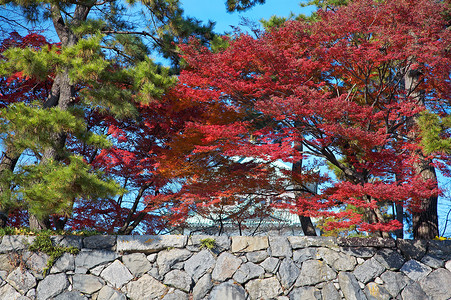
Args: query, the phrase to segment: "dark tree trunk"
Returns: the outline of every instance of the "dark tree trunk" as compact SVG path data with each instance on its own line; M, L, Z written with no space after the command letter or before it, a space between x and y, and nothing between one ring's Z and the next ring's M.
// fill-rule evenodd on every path
M317 234L314 226L312 222L310 217L307 217L299 215L300 223L301 221L301 226L305 236L317 236Z
M400 222L402 224L404 224L404 208L402 204L396 204L395 209L396 207L396 220ZM402 227L401 229L397 230L394 232L397 238L399 239L403 239L404 237L404 231Z
M303 214L298 214L303 232L305 236L317 236L317 234L314 226L312 222L310 217L306 216L301 215ZM292 171L293 174L300 174L302 171L302 159L293 164ZM302 190L302 184L294 182L293 180L294 185L295 185L294 189L297 190ZM302 143L301 143L296 147L298 151L302 152ZM295 192L296 197L299 197L303 192L301 191L297 191L299 192ZM315 192L317 191L313 191L311 192Z
M64 19L61 14L60 8L56 5L51 5L50 12L51 10L52 20L54 27L63 47L68 47L76 45L78 39L70 27L78 24L86 19L91 7L81 4L77 4L73 14L70 24L65 23ZM52 86L50 95L44 104L44 108L48 108L57 107L62 110L66 110L73 105L73 101L75 97L75 90L69 78L69 69L63 69L56 75ZM46 164L50 161L61 161L64 157L64 148L66 141L66 134L63 132L54 132L50 133L53 140L53 146L45 150L40 163ZM50 215L40 219L30 213L29 225L31 229L37 230L50 229Z
M438 196L433 196L429 198L422 199L420 207L421 211L414 211L412 215L413 231L414 239L432 239L439 235L438 228L438 219L437 210ZM405 87L407 95L415 99L418 105L425 106L424 98L424 94L418 87L420 83L420 78L421 72L418 70L411 70L409 66L408 66L404 77ZM431 180L435 183L434 188L438 188L438 183L436 174L432 159L426 158L420 150L419 150L414 152L417 160L415 167L416 174L421 176L422 180ZM415 139L417 138L418 134L413 128L418 121L418 116L415 116L408 126L411 131L411 135L410 138ZM409 63L414 63L415 59L410 59Z
M7 175L9 172L13 172L16 165L20 156L20 154L11 146L6 146L6 148L2 155L0 163L0 198L2 201L0 201L0 227L4 227L7 225L8 215L8 207L3 203L8 201L11 185L10 181L7 179Z
M135 218L133 218L138 208L139 203L146 190L152 185L148 183L141 186L141 187L136 197L133 205L129 212L125 221L121 228L118 230L118 234L129 235L139 224L143 219L147 213L143 211L139 212Z
M414 239L433 239L439 235L438 224L438 211L437 213L438 196L433 196L433 197L422 199L419 211L412 211L412 217L413 231ZM432 160L424 158L424 156L419 152L419 157L420 163L416 166L416 170L417 174L421 174L422 180L433 180L435 188L438 188L438 184L435 169L432 165Z
M45 217L46 218L39 218L36 216L32 214L30 214L29 217L29 221L30 229L35 230L42 230L49 229L51 225L49 218Z

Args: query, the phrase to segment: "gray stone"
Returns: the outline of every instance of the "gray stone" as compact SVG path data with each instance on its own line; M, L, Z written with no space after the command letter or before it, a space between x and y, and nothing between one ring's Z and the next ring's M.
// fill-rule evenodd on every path
M338 275L338 280L340 288L343 293L346 300L366 300L366 297L360 287L357 281L357 280L353 274L348 272L340 272Z
M12 253L8 253L10 254L0 254L0 270L10 272L15 269L15 265L17 264L13 263L14 259L14 254Z
M444 240L440 241L436 240L429 240L428 243L428 254L441 259L444 260L449 260L451 257L451 240Z
M395 240L391 238L371 237L364 238L356 237L340 237L337 239L337 243L339 246L346 247L377 247L392 248L396 246L396 242Z
M67 235L69 236L60 236L60 238L56 239L56 237L52 237L52 240L55 240L56 244L59 244L60 246L67 247L74 247L79 249L83 248L83 237L81 236Z
M107 267L101 272L100 276L113 286L117 288L120 288L134 278L133 277L133 276L127 268L120 261L116 260L112 263L112 264Z
M164 296L162 300L188 300L189 298L188 294L183 292L179 290L175 290L171 292L169 292Z
M317 260L308 260L303 263L300 274L295 283L295 287L310 285L314 285L321 282L325 282L330 281L336 278L336 274L325 262Z
M365 293L367 297L368 300L388 300L392 299L392 298L389 292L382 286L374 282L371 282L366 285L365 289Z
M150 253L173 247L177 248L181 248L186 246L187 242L187 236L179 235L127 235L123 236L117 236L117 252L139 252Z
M357 279L363 283L367 284L366 283L380 275L385 271L385 269L378 261L373 258L366 261L362 264L357 266L354 271L354 274Z
M300 287L292 290L289 295L289 299L292 300L308 299L315 300L320 300L321 298L321 293L317 288L313 287Z
M278 273L281 285L286 289L290 288L292 285L296 280L301 272L299 269L290 258L285 258L281 263L279 267Z
M264 236L234 236L230 239L232 239L232 246L231 248L232 252L249 252L267 249L269 246L268 237Z
M0 269L0 287L5 279L6 281L6 277L8 276L8 271L5 271Z
M269 243L271 252L271 256L278 257L284 257L291 258L292 254L292 251L291 246L287 238L288 237L276 236L270 236L269 239Z
M400 292L409 282L410 281L408 277L399 272L387 271L380 276L383 281L384 281L384 285L385 287L393 297L397 297Z
M259 264L265 269L266 272L274 274L277 270L279 263L279 259L273 257L269 257Z
M60 294L69 287L69 282L67 279L66 275L62 273L58 274L53 274L47 275L44 279L39 282L37 287L36 294L37 300L45 300L56 296Z
M142 277L135 281L129 282L126 286L127 296L133 300L150 299L159 299L168 292L168 288L148 274L144 274Z
M233 255L227 252L224 252L220 254L220 255L217 259L215 266L212 273L212 279L218 281L224 281L227 279L231 278L235 272L240 266L242 262L240 259Z
M266 272L265 271L262 267L251 262L247 262L247 263L241 265L239 269L237 270L233 276L233 279L239 283L244 283L252 279L257 278L264 274Z
M410 240L398 239L396 243L397 243L397 248L402 251L401 252L408 260L412 259L419 260L425 255L427 247L427 241L423 240Z
M215 252L220 252L225 251L230 249L231 245L231 241L230 237L226 236L218 236L198 235L193 235L189 238L187 248L188 250L197 251L201 250L202 240L207 239L214 239L215 241L215 247L211 250L215 250Z
M7 276L6 281L18 291L22 294L28 293L27 292L27 291L36 286L36 280L35 278L32 274L27 271L22 269L23 268L17 268Z
M419 281L419 283L423 291L434 300L446 300L451 299L451 272L445 269L441 268L432 272L425 278Z
M210 272L204 275L204 276L200 278L194 287L192 292L193 296L193 300L200 300L206 296L213 286L213 285Z
M36 299L36 289L34 288L32 289L31 289L27 292L25 296L31 299Z
M182 262L186 260L193 255L192 254L191 252L185 249L173 249L169 250L159 251L157 259L156 261L159 269L159 275L163 275L170 271L173 266L177 263Z
M14 289L11 285L7 284L2 287L0 287L0 299L3 300L19 300L22 296L21 294Z
M209 269L213 267L215 263L215 259L211 253L207 250L203 250L189 258L185 263L185 267L184 267L186 272L191 275L195 282L206 273Z
M336 252L336 251L326 248L318 248L316 255L316 259L322 259L330 266L337 271L349 271L354 270L354 268L357 263L356 258L345 254Z
M93 275L83 274L74 274L72 278L73 289L82 292L82 293L91 294L101 289L105 283L104 281L97 277Z
M52 299L55 300L88 300L88 298L81 293L77 291L68 291L61 294L54 298Z
M91 269L90 270L90 274L97 276L100 276L101 272L108 266L111 264L109 263L108 263L104 265L100 265L95 267Z
M376 252L376 249L371 247L342 247L341 250L344 254L361 258L370 258L374 256Z
M44 253L25 252L23 255L23 259L25 260L25 264L31 272L38 280L43 279L43 270L47 267L47 263L49 259L48 255Z
M405 274L411 279L415 281L421 280L422 279L426 277L432 270L431 268L415 260L411 259L412 260L407 261L400 270Z
M93 249L98 249L109 250L114 251L116 247L116 236L114 235L93 235L95 236L84 237L83 242L84 248Z
M450 271L451 271L451 260L448 260L445 264L445 268Z
M172 266L172 269L176 269L180 270L184 268L184 262L180 262L175 264Z
M76 266L74 273L77 274L86 274L88 273L88 269L86 267ZM94 271L97 271L96 267L97 268L96 266L95 268L92 268L96 270Z
M68 253L64 253L60 258L58 258L52 267L50 271L50 273L57 273L76 270L75 269L75 256L72 254Z
M160 281L162 281L164 277L161 275L160 275L157 267L153 267L147 274L151 275L154 278Z
M324 286L321 291L322 293L322 300L341 300L341 297L338 291L335 286L332 282L330 282L325 285Z
M336 239L337 238L329 237L325 237L317 236L319 237L299 236L289 236L288 239L290 243L292 248L295 249L311 247L320 247L337 248Z
M34 236L14 235L4 235L0 245L0 253L5 253L11 251L13 251L26 250L30 244L32 244L35 238Z
M402 300L426 300L430 299L426 294L421 288L419 284L416 282L412 282L412 283L406 286L401 293L401 296Z
M104 286L99 292L96 300L126 300L126 296L117 290L109 286Z
M245 286L246 289L249 294L250 299L271 299L276 297L283 292L282 288L278 280L274 277L263 279L255 279L248 282Z
M193 282L191 276L187 273L183 271L179 270L173 270L168 273L165 276L164 280L164 284L175 287L176 288L186 292L189 292L191 288Z
M379 263L387 269L390 270L398 270L402 267L405 262L405 261L402 255L396 251L389 249L383 249L379 251L378 252L374 257Z
M157 255L157 253L153 253L148 255L147 254L147 258L150 263L154 263L156 261L158 253Z
M130 271L135 277L139 277L150 270L152 267L152 265L143 253L135 253L131 254L122 256L122 261L123 263Z
M293 261L299 266L301 266L302 262L316 258L317 248L305 248L303 249L293 251Z
M266 259L269 255L267 251L265 250L260 250L262 251L257 251L246 253L246 257L248 260L249 261L255 263L259 263Z
M422 258L421 262L429 266L430 267L435 269L443 267L444 263L444 261L440 259L430 255L426 255Z
M107 263L115 260L118 256L116 252L101 250L81 250L75 258L75 264L76 268L81 267L88 269L90 269L99 265Z
M211 293L208 299L213 300L245 300L246 296L245 290L239 285L234 284L232 281L228 281L220 284L216 286L212 289Z

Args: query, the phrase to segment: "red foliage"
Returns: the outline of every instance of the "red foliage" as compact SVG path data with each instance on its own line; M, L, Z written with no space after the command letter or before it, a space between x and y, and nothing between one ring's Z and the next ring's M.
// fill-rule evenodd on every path
M39 81L32 78L24 77L21 72L19 72L7 77L0 77L0 109L16 102L25 102L30 103L34 101L44 102L47 97L53 81L50 77L47 81ZM58 45L49 43L42 35L35 33L31 33L23 37L16 32L12 32L8 38L4 39L0 45L0 59L2 59L2 53L9 48L14 47L21 47L19 48L31 47L35 49L39 49L45 46L50 47Z
M434 1L386 1L379 3L370 0L354 1L348 6L335 11L319 11L319 22L292 21L256 39L243 34L232 39L228 48L215 54L193 40L187 45L180 45L187 67L180 75L180 82L174 92L181 102L200 108L202 112L193 122L187 125L171 146L178 155L190 159L171 165L183 175L196 175L203 180L188 181L182 190L191 192L187 206L192 206L192 201L223 201L234 193L253 193L260 189L271 190L273 194L282 193L281 186L273 183L273 172L259 173L255 167L244 170L237 179L233 173L222 174L211 170L221 164L228 167L233 157L250 157L264 159L267 170L270 163L280 159L293 163L300 158L316 158L327 162L339 170L339 180L331 183L317 196L300 196L291 207L295 212L310 216L334 216L343 220L332 224L338 227L357 225L364 231L391 231L402 225L394 221L388 221L376 212L381 204L400 202L412 210L418 208L420 199L440 192L414 174L411 160L413 151L419 148L418 141L408 138L417 128L411 125L411 118L423 109L411 95L406 95L403 77L414 56L417 64L413 66L421 70L421 85L415 88L426 94L427 107L447 106L451 89L449 75L451 62L448 49L451 39L442 13L446 10L445 6ZM335 210L339 207L346 209L348 205L365 209L365 217L354 211L346 211L346 217ZM304 144L304 150L301 154L293 145ZM258 174L258 181L248 181L252 174ZM220 187L221 192L214 194L213 189ZM314 179L303 178L309 183Z

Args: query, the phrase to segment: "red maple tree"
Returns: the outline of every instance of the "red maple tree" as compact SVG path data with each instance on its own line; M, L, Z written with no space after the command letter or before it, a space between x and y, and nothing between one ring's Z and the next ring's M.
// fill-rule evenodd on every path
M426 158L418 156L421 150L416 122L418 114L427 108L434 111L448 105L450 87L449 76L450 57L447 48L451 39L444 14L447 6L431 1L387 1L382 3L366 0L357 1L335 11L318 11L319 22L291 21L256 38L243 34L230 39L228 48L218 52L211 51L194 40L188 45L180 45L187 66L180 76L176 92L180 101L201 109L198 119L188 124L180 134L185 156L178 155L177 169L182 170L203 166L210 170L191 173L211 178L189 196L183 194L185 207L198 203L228 199L227 192L252 193L246 184L235 179L232 185L223 186L218 196L211 198L210 185L222 177L210 176L216 168L215 162L230 162L232 157L250 157L269 163L279 160L295 163L301 159L328 164L337 170L338 180L329 180L319 195L303 193L289 206L298 214L306 216L336 218L328 223L328 228L357 226L358 230L382 233L400 228L400 222L387 217L382 208L388 204L401 204L414 213L424 209L423 204L439 194L436 178L425 179L415 166ZM281 178L292 179L301 186L318 178L311 178L309 171L318 165L314 163L303 167L303 175L286 172ZM251 167L241 177L247 179L254 175L275 194L281 194L282 190L270 188L271 178ZM408 87L406 76L413 70L418 70L417 85ZM201 181L189 180L182 189L191 191ZM303 151L293 145L302 145Z

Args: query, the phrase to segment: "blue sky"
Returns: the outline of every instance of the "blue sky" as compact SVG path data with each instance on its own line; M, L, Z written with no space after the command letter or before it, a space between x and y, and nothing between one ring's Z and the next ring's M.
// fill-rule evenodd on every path
M187 16L195 17L206 22L209 20L216 21L216 25L215 28L218 33L227 31L231 31L230 25L234 26L238 26L240 22L240 17L248 18L253 21L257 22L261 19L268 19L273 15L287 17L292 12L297 15L301 13L309 15L313 8L301 8L298 0L266 0L266 3L262 5L257 5L248 11L242 12L226 13L225 0L182 0L183 8Z

